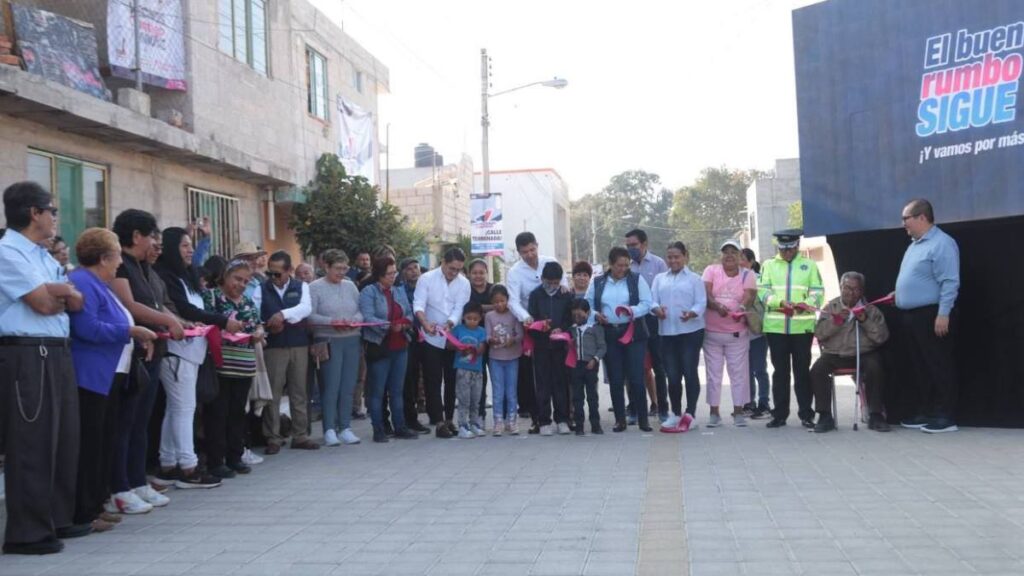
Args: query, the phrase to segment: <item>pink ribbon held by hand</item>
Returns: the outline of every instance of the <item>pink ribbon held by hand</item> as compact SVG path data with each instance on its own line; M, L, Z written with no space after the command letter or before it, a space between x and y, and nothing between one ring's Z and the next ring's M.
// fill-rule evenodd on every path
M630 344L633 340L634 336L635 325L633 321L633 312L631 308L624 306L620 306L615 309L615 314L618 316L628 316L630 319L628 326L624 334L618 340L621 344L626 345Z
M538 320L526 325L526 329L540 332L544 332L548 331L546 321Z

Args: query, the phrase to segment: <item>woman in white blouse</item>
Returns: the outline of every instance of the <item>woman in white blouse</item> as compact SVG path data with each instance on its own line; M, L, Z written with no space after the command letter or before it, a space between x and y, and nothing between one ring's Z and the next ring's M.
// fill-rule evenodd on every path
M652 290L653 307L652 312L659 320L659 333L668 381L668 388L672 412L662 426L662 430L668 432L686 432L692 423L700 392L700 381L698 371L699 357L704 338L705 327L704 314L707 302L707 296L704 284L700 276L691 271L687 265L689 260L687 249L682 242L677 241L668 246L665 260L670 269L657 275L654 280ZM682 408L682 384L684 377L686 385L686 412Z

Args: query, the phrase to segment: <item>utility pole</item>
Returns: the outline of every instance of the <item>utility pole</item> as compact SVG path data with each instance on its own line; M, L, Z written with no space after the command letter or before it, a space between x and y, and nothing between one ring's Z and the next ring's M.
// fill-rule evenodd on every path
M143 89L141 54L141 36L140 25L141 21L140 6L140 0L133 0L134 39L135 63L135 72L136 90L142 91Z
M481 116L482 138L481 144L482 148L482 171L483 191L485 198L490 198L489 138L489 117L488 106L489 92L490 62L486 48L481 48ZM489 253L486 257L488 281L494 281L494 258Z

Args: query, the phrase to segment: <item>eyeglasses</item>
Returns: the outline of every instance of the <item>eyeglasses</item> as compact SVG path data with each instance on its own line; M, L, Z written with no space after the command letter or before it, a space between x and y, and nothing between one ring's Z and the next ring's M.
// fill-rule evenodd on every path
M268 278L278 278L284 275L280 272L269 271L269 270L265 272L265 274Z
M58 214L58 208L53 206L41 206L36 208L37 210L50 212L53 217L56 217Z
M913 218L915 218L919 215L912 214L911 215L907 215L901 216L902 221L905 222L910 219Z

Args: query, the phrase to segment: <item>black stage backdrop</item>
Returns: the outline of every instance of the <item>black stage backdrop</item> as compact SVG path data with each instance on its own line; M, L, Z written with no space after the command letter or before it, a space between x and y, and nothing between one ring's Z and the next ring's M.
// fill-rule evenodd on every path
M1024 262L1018 249L1024 245L1024 216L938 225L956 240L960 248L961 288L952 319L958 384L957 420L960 425L1024 428ZM893 291L901 260L909 239L903 229L846 233L827 236L839 273L853 269L866 275L869 301ZM884 348L887 378L885 398L888 416L891 422L908 415L908 376L915 367L904 360L903 343L895 317L897 310L891 306L882 306L892 333L891 341Z

